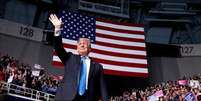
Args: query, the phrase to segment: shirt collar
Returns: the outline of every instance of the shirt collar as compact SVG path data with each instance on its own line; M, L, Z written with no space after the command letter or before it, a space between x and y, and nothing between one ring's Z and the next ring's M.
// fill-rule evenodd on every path
M87 59L91 59L90 58L89 56L81 56L81 58L84 57Z

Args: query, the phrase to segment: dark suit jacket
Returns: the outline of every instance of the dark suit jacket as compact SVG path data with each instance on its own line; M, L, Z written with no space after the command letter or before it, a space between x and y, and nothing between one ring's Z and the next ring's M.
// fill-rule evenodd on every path
M78 95L78 91L80 72L80 56L78 55L73 54L70 52L66 52L63 47L61 36L57 37L55 37L55 50L57 54L61 60L65 67L64 68L64 77L60 85L57 90L56 97L55 95L55 100L57 100L62 101L60 100L67 101L75 101L75 100ZM86 96L84 100L81 101L98 101L98 100L101 96L102 101L108 101L106 88L104 78L102 65L91 60L89 75L88 80L88 88L85 95Z

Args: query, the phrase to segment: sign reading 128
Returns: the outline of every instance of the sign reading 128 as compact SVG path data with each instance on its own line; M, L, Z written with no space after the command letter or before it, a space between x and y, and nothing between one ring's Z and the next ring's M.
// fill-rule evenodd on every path
M26 37L33 37L34 33L34 30L32 28L26 27L21 26L20 29L20 30L19 34Z

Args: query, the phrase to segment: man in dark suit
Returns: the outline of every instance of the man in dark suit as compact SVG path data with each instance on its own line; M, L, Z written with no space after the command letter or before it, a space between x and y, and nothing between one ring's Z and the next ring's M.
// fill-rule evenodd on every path
M102 101L108 101L106 88L104 78L102 65L93 61L92 59L88 57L89 51L90 53L91 47L90 40L87 38L80 38L77 43L77 49L78 55L74 54L70 52L66 52L64 48L63 49L62 39L61 34L60 36L61 30L62 20L58 18L55 14L51 14L49 18L49 19L53 24L55 28L54 38L55 44L55 50L57 54L61 60L64 65L64 77L60 85L57 90L56 97L55 95L55 100L60 101L98 101L101 96Z

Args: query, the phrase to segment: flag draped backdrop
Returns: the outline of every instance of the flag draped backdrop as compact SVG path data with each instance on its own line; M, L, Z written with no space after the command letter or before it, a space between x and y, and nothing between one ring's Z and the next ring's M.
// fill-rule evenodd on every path
M145 43L144 28L142 24L137 24L119 23L92 17L84 15L82 15L76 12L63 11L59 14L64 24L63 26L62 35L62 39L63 45L66 51L69 51L75 53L73 54L78 54L76 50L76 46L78 38L83 37L91 38L90 39L92 43L91 47L92 49L91 53L89 55L93 60L102 64L104 69L104 73L106 74L126 76L141 77L147 77L148 73L146 54ZM63 65L57 55L55 51L54 53L53 60L53 65L57 67L63 67Z

